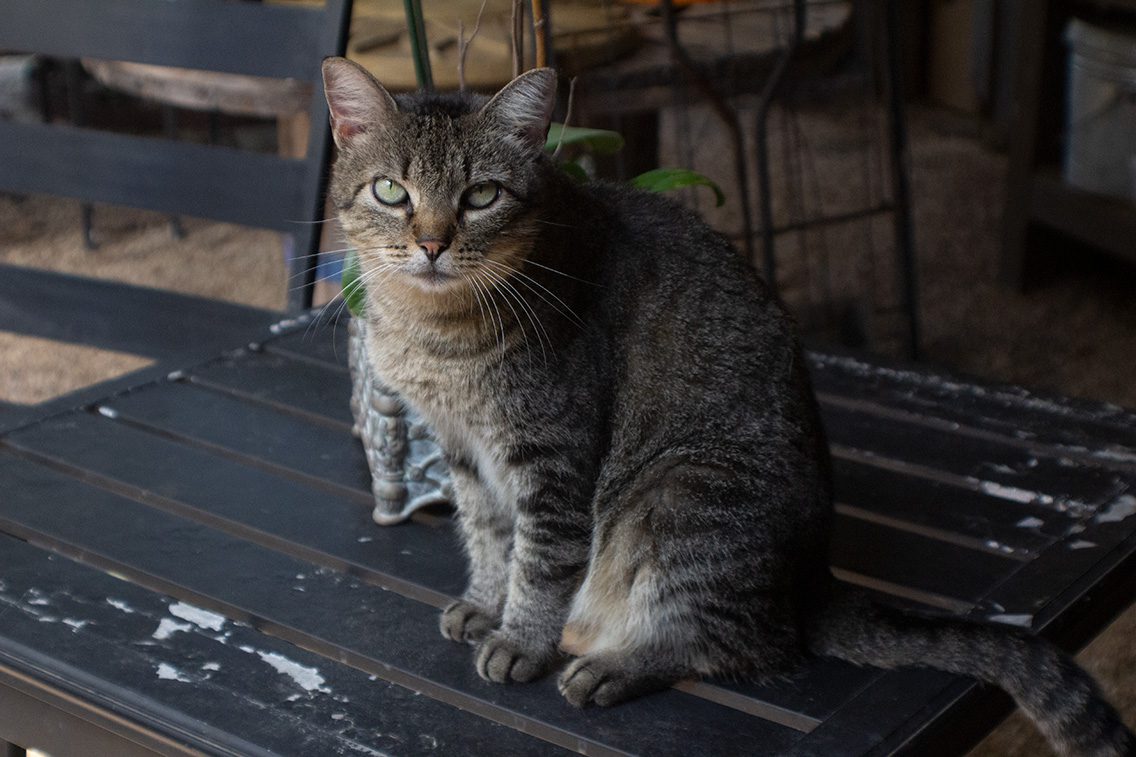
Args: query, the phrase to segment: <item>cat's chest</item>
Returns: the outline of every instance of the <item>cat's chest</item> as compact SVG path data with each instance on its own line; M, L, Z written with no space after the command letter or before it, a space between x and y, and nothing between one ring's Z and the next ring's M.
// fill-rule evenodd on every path
M418 346L396 333L375 329L368 344L368 355L373 368L385 384L394 390L416 409L437 432L444 436L478 437L493 438L501 427L503 418L498 395L493 390L492 365L483 355L443 356Z

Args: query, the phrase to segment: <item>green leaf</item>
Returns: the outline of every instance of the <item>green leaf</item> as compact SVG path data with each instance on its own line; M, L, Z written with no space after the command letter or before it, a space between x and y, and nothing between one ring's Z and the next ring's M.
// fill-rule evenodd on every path
M631 180L632 185L638 188L653 192L664 192L691 186L707 186L715 193L717 207L725 203L725 195L719 186L713 181L704 175L688 169L660 168L651 170L637 176Z
M589 177L585 169L577 163L572 161L566 161L559 164L559 168L576 181L581 183L589 181Z
M361 279L360 265L357 253L353 250L348 252L344 262L341 280L342 295L353 317L360 317L363 311L365 302L365 295Z
M545 151L552 152L561 144L565 146L581 146L596 154L611 154L620 150L624 144L624 139L619 133L612 131L569 126L558 123L552 123L549 130L545 146Z

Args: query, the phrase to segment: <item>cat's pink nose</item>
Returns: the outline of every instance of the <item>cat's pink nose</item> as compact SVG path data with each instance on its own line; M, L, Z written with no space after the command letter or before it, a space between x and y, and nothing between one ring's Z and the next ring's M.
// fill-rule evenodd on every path
M437 239L421 239L416 241L428 259L433 263L448 247L450 242Z

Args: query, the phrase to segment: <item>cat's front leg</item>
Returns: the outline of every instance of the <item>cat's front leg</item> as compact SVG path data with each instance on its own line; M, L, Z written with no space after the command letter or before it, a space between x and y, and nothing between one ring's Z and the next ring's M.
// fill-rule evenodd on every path
M513 514L480 479L473 465L451 458L450 465L457 503L458 521L470 563L470 582L462 598L443 610L440 624L442 635L456 642L478 643L500 625L509 579L509 553L512 547L514 524Z
M571 491L562 478L549 480L532 488L530 493L519 500L512 558L510 564L508 591L501 627L489 635L478 650L476 664L479 675L487 680L499 683L531 681L548 671L561 657L559 642L569 606L587 562L591 530L590 513L586 505L580 507L581 493Z

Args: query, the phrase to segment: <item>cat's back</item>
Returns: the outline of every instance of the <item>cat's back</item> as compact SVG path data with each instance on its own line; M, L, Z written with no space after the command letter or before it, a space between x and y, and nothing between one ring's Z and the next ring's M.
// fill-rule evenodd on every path
M616 321L610 327L624 335L623 348L640 352L646 345L657 353L678 355L710 365L732 366L732 371L769 361L775 351L780 357L796 347L795 330L789 316L741 253L697 214L667 196L610 183L596 182L580 187L596 217L588 221L594 244L600 248L606 297L612 301Z

